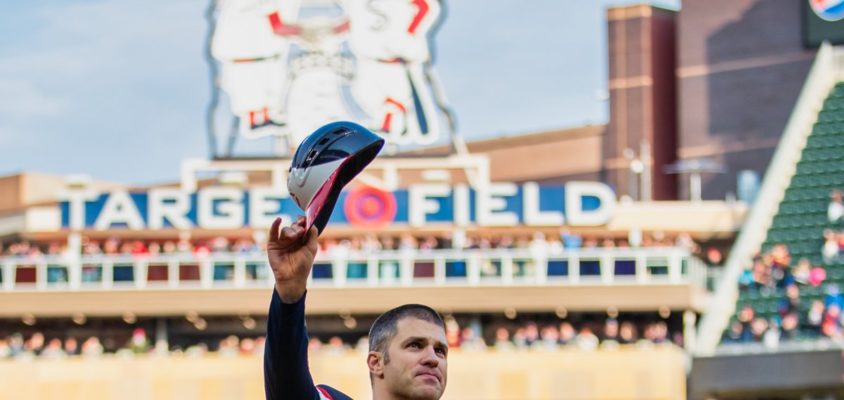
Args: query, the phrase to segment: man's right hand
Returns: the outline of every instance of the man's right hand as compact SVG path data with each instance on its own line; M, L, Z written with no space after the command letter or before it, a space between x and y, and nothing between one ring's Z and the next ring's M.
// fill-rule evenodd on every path
M281 218L276 218L270 229L267 245L268 259L275 278L276 289L283 303L291 304L297 302L305 293L307 280L310 273L317 250L317 228L312 226L309 232L305 233L305 217L299 217L291 226L280 229L281 223Z

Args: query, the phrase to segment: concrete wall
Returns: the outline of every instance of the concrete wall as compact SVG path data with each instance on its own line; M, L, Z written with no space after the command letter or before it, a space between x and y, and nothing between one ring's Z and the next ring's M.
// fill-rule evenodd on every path
M575 350L563 350L551 352L485 352L473 353L454 351L449 354L448 384L443 400L606 399L624 400L628 399L669 400L685 399L686 393L682 351L670 345L648 349L627 348L590 352ZM264 399L261 357L254 356L226 358L203 356L198 358L113 358L89 360L81 359L60 360L0 361L0 398L20 400L176 400L205 399L209 400ZM315 355L310 358L311 370L316 382L329 384L360 400L371 398L364 353L351 352L343 355Z

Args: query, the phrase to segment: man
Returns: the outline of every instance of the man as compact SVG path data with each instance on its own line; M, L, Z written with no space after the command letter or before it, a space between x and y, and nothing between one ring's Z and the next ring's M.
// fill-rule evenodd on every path
M323 385L315 386L308 368L307 355L308 336L304 320L304 305L306 294L306 284L317 250L317 229L314 225L306 232L304 218L300 217L295 223L280 230L281 219L275 219L270 230L267 247L268 258L276 282L269 313L264 359L265 390L267 399L320 400L342 400L351 398L336 389ZM395 308L381 315L372 326L369 337L370 345L366 363L369 370L374 400L439 400L446 386L448 349L443 321L435 311L423 305L410 304Z

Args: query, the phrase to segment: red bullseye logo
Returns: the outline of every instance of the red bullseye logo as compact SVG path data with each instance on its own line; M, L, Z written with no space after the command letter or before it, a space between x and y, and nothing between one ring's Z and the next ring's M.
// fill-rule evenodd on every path
M345 200L344 207L345 216L350 223L354 225L372 227L385 225L394 221L396 215L397 207L395 198L392 193L385 192L375 188L366 186L361 186L350 191Z

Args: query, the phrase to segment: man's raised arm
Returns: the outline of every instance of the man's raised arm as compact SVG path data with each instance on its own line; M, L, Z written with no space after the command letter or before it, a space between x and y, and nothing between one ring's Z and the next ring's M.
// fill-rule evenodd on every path
M317 230L314 226L306 233L304 217L300 217L292 226L280 229L282 219L276 219L271 227L267 244L268 259L275 278L275 288L272 298L267 325L267 337L264 358L264 375L266 398L275 400L284 399L319 399L320 395L315 387L309 371L307 355L308 337L305 325L304 310L306 284L317 250Z

